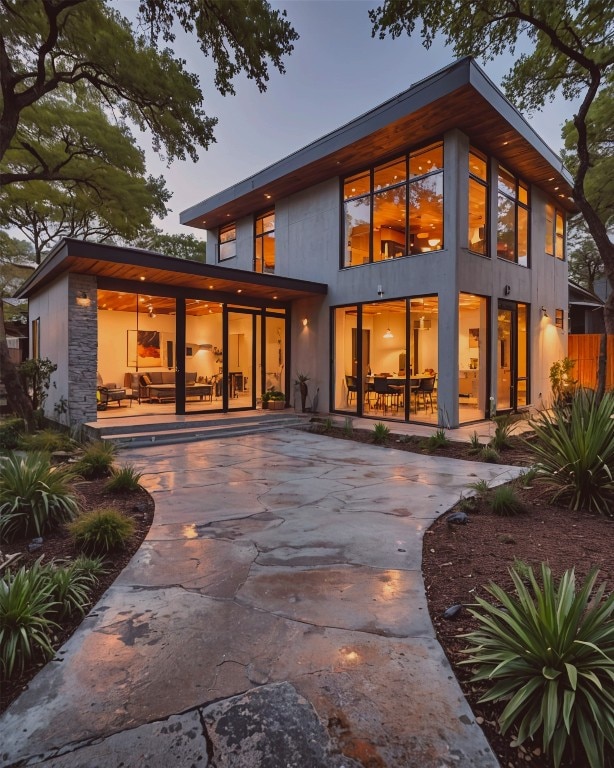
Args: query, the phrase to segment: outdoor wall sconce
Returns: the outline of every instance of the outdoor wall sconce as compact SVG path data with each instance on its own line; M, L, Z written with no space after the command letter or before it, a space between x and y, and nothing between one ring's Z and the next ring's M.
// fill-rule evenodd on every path
M76 296L76 304L81 307L89 307L91 304L91 299L85 291L79 291Z
M309 323L307 316L302 319L302 323L303 327L307 327Z
M377 292L378 296L381 297L384 295L384 291L383 290L382 285L378 285Z
M540 310L542 313L543 317L549 318L549 315L545 307L542 305L540 309Z
M504 295L506 296L510 295L511 291L511 286L508 284L507 283L504 287Z

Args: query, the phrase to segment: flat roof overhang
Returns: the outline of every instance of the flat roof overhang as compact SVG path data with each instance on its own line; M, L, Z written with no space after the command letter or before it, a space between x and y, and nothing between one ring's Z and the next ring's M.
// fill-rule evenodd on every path
M467 57L413 85L406 91L256 174L187 209L179 215L182 224L209 230L273 206L276 201L332 178L349 174L371 163L398 153L456 128L468 135L476 148L494 157L526 181L537 185L557 199L562 208L570 212L576 210L572 198L572 180L561 161L472 59Z
M93 275L102 279L107 284L112 281L134 282L136 291L139 285L169 287L199 291L214 291L216 295L225 294L240 303L244 300L253 299L259 302L270 302L273 306L316 295L327 295L328 285L321 283L239 270L180 259L141 249L128 248L65 238L24 283L15 296L22 299L29 298L63 274L70 273Z

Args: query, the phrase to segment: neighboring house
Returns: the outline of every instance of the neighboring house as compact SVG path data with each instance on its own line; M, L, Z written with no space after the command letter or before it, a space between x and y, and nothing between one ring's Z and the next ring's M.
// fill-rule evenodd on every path
M454 426L538 403L549 391L549 365L566 355L568 290L565 248L567 214L572 211L571 180L560 161L471 59L463 59L266 169L181 213L181 223L207 230L207 265L191 264L144 251L65 240L19 292L30 299L30 319L38 353L59 362L55 392L69 401L71 423L95 419L96 372L119 387L139 379L137 407L149 416L164 409L179 413L255 408L266 388L283 389L290 404L296 403L296 373L309 374L310 398L318 391L319 410ZM146 381L165 368L171 370L167 398L151 394Z
M604 301L595 293L589 291L570 280L569 285L569 334L601 334L605 332L604 311Z

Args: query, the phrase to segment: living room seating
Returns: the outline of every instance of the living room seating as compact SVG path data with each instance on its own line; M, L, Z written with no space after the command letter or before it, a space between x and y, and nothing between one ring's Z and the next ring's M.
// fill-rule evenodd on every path
M127 397L125 389L117 387L115 383L104 383L101 374L97 372L97 410L105 410L110 402L117 402L118 407L122 407L120 402Z
M158 371L142 371L130 374L133 393L138 393L138 401L146 400L150 402L173 402L176 398L176 383L174 371L156 370ZM186 398L197 396L202 401L207 400L211 403L213 395L213 383L197 382L197 372L186 372L185 377Z

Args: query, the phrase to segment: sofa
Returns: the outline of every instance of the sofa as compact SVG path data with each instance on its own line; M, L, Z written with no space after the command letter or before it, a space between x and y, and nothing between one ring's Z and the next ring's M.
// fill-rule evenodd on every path
M154 371L141 371L129 374L131 382L132 393L138 395L139 402L144 399L153 402L173 402L176 398L176 392L175 371L156 370ZM201 401L205 400L212 401L213 393L213 384L209 383L197 382L197 372L186 372L185 377L186 398L193 397L199 397Z

